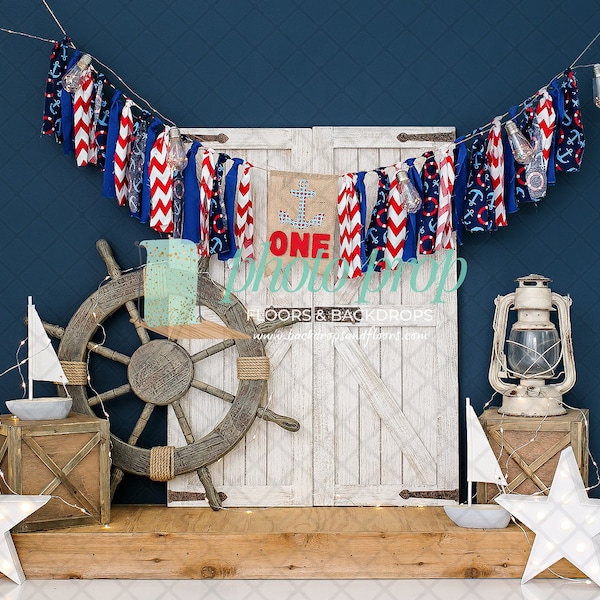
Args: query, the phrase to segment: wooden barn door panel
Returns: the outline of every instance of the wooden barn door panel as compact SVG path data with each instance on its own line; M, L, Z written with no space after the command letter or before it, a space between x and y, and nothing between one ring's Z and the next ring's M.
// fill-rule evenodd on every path
M293 434L271 423L256 419L244 439L230 452L217 463L209 466L215 487L227 495L225 506L279 506L310 505L312 501L312 386L301 387L300 380L311 381L312 349L310 344L293 344L283 335L264 339L266 352L271 362L271 375L269 379L267 397L260 402L279 414L293 417L301 423L301 430ZM211 144L215 150L225 152L232 157L242 157L253 164L251 185L254 211L256 263L260 261L266 236L267 170L310 170L312 133L310 129L268 129L218 130L202 129L202 133L225 133L229 139L225 144ZM235 294L259 322L263 319L265 308L272 306L302 306L304 299L298 295L269 291L270 277L265 277L255 292L252 285ZM237 353L234 347L198 363L199 377L217 387L234 394L237 388L236 363ZM182 402L186 414L192 414L192 430L210 431L230 406L193 389ZM196 473L178 477L168 484L168 502L169 506L192 505L205 506L206 502L201 499L204 490ZM232 275L227 263L213 259L210 263L210 276L224 285ZM176 421L170 413L168 420L168 443L182 446ZM234 289L242 289L251 274L249 266L242 266L235 278ZM193 353L215 341L194 340L187 343ZM310 329L310 322L293 326L299 331Z
M442 500L422 497L458 487L456 294L444 294L444 303L432 304L435 290L419 291L426 287L433 267L440 271L448 252L425 260L414 277L408 269L398 280L394 290L390 284L375 292L363 292L364 279L349 281L333 294L326 291L271 292L266 277L257 291L245 290L237 294L253 316L263 319L266 307L311 308L314 320L297 324L265 342L272 366L267 402L273 411L296 418L302 426L296 434L257 419L241 444L210 469L217 488L227 494L226 506L376 505L381 504L440 504ZM257 260L260 260L266 229L267 169L338 174L387 166L441 144L422 140L453 132L449 129L409 128L408 133L421 135L420 140L398 143L394 128L322 128L307 130L223 130L230 139L222 148L230 155L244 157L258 167L252 173L252 192L255 210ZM228 407L200 392L192 392L184 401L195 432L210 431ZM235 352L233 348L198 364L206 381L235 394ZM197 499L203 490L195 474L179 477L169 484L169 505L205 504ZM360 308L365 316L358 324L316 318L317 311L330 307ZM223 262L211 260L210 276L223 284L231 274ZM169 444L182 445L174 417L169 417ZM369 172L366 179L368 200L373 204L378 177ZM234 280L239 290L249 275L247 268ZM189 349L194 352L210 343L194 341ZM376 273L369 284L376 290L382 276ZM451 268L446 287L452 287L455 272ZM301 273L295 270L290 277L299 280ZM408 500L399 494L408 489ZM222 133L216 130L201 130L205 133Z
M435 498L437 490L457 490L458 482L456 294L445 294L444 304L434 304L435 288L423 292L431 275L441 271L443 262L455 258L445 252L423 261L411 282L411 269L407 267L394 288L391 284L382 285L384 275L374 274L369 287L375 292L365 292L363 279L350 281L335 293L335 307L361 308L363 319L358 323L315 322L315 359L315 382L321 382L321 389L315 389L315 430L324 432L314 445L315 485L314 503L318 505L438 504L443 501ZM394 128L314 128L315 148L331 161L331 173L338 174L389 166L441 145L435 141L441 130L422 128L417 132L421 140L399 144ZM376 197L377 175L367 172L366 182L369 216ZM315 304L331 305L331 298L315 296ZM446 287L451 289L456 273L450 268Z

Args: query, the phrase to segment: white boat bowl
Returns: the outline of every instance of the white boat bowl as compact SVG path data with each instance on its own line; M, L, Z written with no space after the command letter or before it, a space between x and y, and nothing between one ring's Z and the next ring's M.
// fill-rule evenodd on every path
M5 403L8 410L14 415L22 420L49 420L62 419L67 417L70 411L72 404L72 398L54 397L40 397L42 398L9 400Z
M512 515L502 507L496 504L474 504L470 506L465 504L458 505L444 505L445 514L457 525L466 528L489 529L499 529L507 527Z

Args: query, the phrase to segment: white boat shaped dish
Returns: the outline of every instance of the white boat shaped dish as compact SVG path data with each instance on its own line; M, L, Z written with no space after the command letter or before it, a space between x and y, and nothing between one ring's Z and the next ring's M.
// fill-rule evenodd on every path
M497 529L506 528L510 522L511 516L509 512L499 505L489 504L475 504L471 506L464 504L458 505L448 505L444 506L445 513L456 525L466 528L489 529Z
M42 398L12 400L6 401L6 407L12 414L23 420L47 420L62 419L67 417L70 411L72 404L72 398L54 397L40 397Z

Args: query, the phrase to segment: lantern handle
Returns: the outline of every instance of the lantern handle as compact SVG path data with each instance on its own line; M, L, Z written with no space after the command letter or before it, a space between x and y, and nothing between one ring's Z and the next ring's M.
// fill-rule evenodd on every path
M572 301L570 296L562 296L553 292L552 295L552 303L557 307L559 327L561 339L561 347L564 375L563 381L555 385L556 389L562 394L570 390L574 385L576 381L576 376L574 356L571 331L570 308Z
M505 337L508 318L508 312L510 308L514 303L515 291L503 296L497 296L495 300L496 308L493 321L493 331L494 333L488 378L492 388L501 393L505 393L514 386L503 381L500 376L500 370L507 372L507 361L504 351Z

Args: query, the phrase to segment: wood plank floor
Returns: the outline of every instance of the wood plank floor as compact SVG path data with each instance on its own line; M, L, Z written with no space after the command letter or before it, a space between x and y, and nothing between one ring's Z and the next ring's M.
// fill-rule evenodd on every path
M520 578L531 547L524 533L515 523L502 530L471 530L457 527L446 517L442 507L364 508L293 508L213 511L208 508L168 508L160 506L133 506L113 505L111 512L111 522L109 526L92 525L40 532L12 534L26 576L31 579L350 579L377 578L409 579L442 578ZM565 560L561 560L552 569L563 577L582 577L581 573ZM552 573L544 572L541 577L553 577Z

